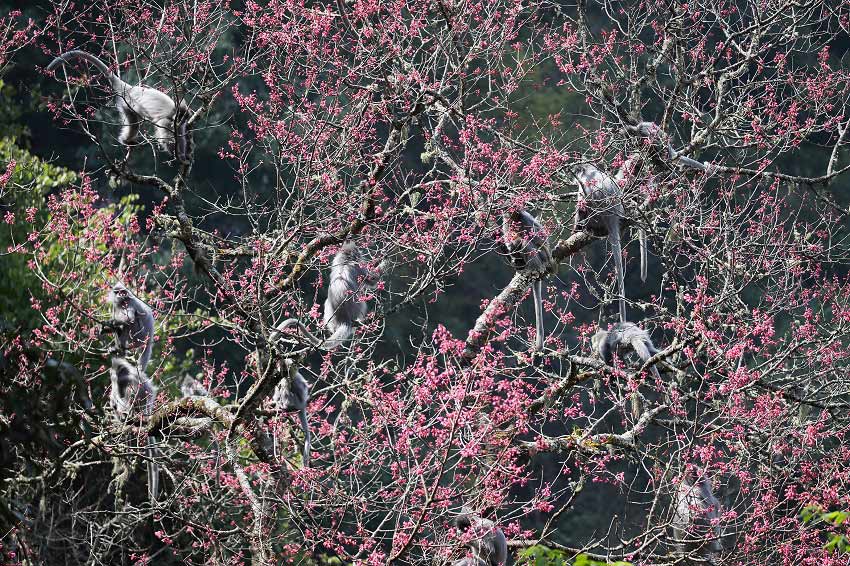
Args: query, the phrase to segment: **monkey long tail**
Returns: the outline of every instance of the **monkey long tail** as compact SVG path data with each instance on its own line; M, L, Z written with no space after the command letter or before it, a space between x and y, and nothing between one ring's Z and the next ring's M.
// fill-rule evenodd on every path
M152 356L153 338L153 334L147 337L145 349L140 358L138 364L139 368L142 372L146 372L146 368Z
M156 447L156 438L152 435L148 435L145 441L147 445L147 453L148 461L147 465L148 475L148 487L149 501L153 507L158 497L159 491L159 466L156 461L158 451ZM156 395L156 391L148 378L142 373L141 377L144 378L144 387L146 396L145 409L145 414L149 421L152 414Z
M118 75L110 70L106 64L99 58L85 51L79 50L72 50L62 54L57 57L48 65L47 70L51 70L59 64L69 62L74 58L80 58L89 62L93 65L110 81L110 85L116 93L121 92L121 87L124 83Z
M632 394L631 401L631 409L632 415L636 420L640 417L643 412L643 405L638 391L636 391Z
M159 490L159 464L154 461L157 453L156 444L152 436L148 438L148 449L147 453L149 460L147 465L148 469L148 487L149 499L152 506L158 498Z
M685 156L678 156L678 160L683 166L701 171L708 171L708 166L704 163ZM670 142L668 142L668 155L671 160L677 157L677 153Z
M619 315L621 323L626 323L625 293L624 276L624 270L622 258L622 251L619 227L619 220L610 227L608 237L611 244L614 260L615 273L618 281L619 295Z
M537 279L532 285L536 325L535 350L539 352L543 350L544 342L543 314L542 299L542 290L543 284L542 279Z
M300 333L304 335L313 346L320 347L325 341L317 337L309 331L309 329L300 321L298 319L290 318L281 323L274 332L271 333L270 340L273 342L277 340L280 333L289 328L293 327L297 327Z
M302 407L299 411L299 418L305 438L302 455L303 465L305 467L309 467L311 454L311 434L307 418L306 407Z
M642 282L646 282L648 267L648 249L647 234L644 228L639 229L640 253L640 274Z

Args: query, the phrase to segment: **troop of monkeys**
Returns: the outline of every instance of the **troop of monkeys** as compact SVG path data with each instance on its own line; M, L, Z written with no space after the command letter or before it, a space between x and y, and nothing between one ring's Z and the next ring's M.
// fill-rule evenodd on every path
M574 226L598 237L607 237L611 247L618 290L619 321L609 329L599 329L591 340L593 351L611 366L617 351L630 349L645 363L658 353L647 332L626 319L624 273L622 257L622 232L625 220L622 183L629 167L634 164L634 156L624 164L615 180L591 164L578 165L572 171L579 188ZM151 357L154 335L154 317L152 309L118 282L110 291L108 301L113 309L111 325L116 342L110 373L112 385L110 403L116 414L125 417L139 407L147 417L152 413L157 390L145 372ZM90 62L108 79L120 118L119 142L126 146L136 145L142 122L152 124L155 143L182 163L191 159L191 134L188 130L189 108L182 101L178 104L166 94L151 87L127 84L100 59L84 51L72 50L57 56L49 65L48 70L77 58ZM352 337L355 323L364 319L368 305L358 296L362 289L376 287L380 273L371 273L363 267L360 251L353 242L347 242L339 250L332 262L327 298L324 305L324 327L329 334L326 339L314 335L298 319L289 319L279 324L269 338L273 344L285 330L296 328L314 347L333 351ZM503 216L502 244L515 269L552 273L556 268L543 226L526 210L517 210ZM686 550L686 534L696 523L715 520L720 508L707 477L695 482L684 479L676 496L674 525L681 550ZM455 566L503 566L507 558L507 546L503 532L486 519L473 517L467 513L458 520L458 527L472 529L477 533L470 544L472 555L455 562ZM309 467L311 444L306 408L309 400L309 385L299 371L290 385L283 379L272 396L273 405L280 411L297 412L305 438L302 455L304 465ZM543 278L541 272L532 283L535 318L535 350L540 351L544 348L543 308L542 304ZM158 495L159 473L154 457L155 441L148 438L149 494L153 502ZM192 378L187 378L180 387L184 396L208 395L206 389ZM647 247L645 231L639 231L642 280L646 281ZM668 143L668 156L688 167L705 170L704 164L676 154ZM654 124L643 122L633 129L638 135L651 136ZM127 348L144 348L136 365L126 359ZM717 532L708 547L709 553L720 550ZM658 369L652 364L651 371L658 378Z

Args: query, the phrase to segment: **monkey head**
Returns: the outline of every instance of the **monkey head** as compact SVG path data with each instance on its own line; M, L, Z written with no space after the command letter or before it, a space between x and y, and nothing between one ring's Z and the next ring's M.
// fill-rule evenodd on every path
M111 300L118 306L126 308L129 305L130 295L129 291L122 283L118 282L113 285L111 292Z
M599 169L593 163L582 163L571 166L571 171L572 175L578 183L585 191L595 189L603 184L605 180Z

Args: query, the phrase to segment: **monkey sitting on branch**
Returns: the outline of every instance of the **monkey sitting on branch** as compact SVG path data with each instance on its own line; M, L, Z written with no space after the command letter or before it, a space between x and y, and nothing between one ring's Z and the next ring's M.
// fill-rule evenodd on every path
M523 209L505 215L503 219L502 234L503 245L517 270L526 269L537 271L544 270L548 273L555 272L555 263L543 228L536 218L527 211ZM532 289L534 304L536 328L535 344L534 349L539 352L543 350L544 342L543 313L542 299L543 289L543 280L541 276L533 282Z
M209 390L198 380L189 375L185 375L180 385L181 394L183 398L198 396L205 397L209 396Z
M114 284L107 297L107 303L113 308L108 330L115 334L116 350L119 356L125 356L128 348L136 348L144 346L144 350L139 358L138 367L141 372L145 372L152 355L155 319L152 309L126 288L121 282Z
M585 164L574 168L573 174L578 183L579 191L575 216L575 230L583 230L597 237L606 236L611 245L618 288L619 313L621 324L626 322L624 269L622 255L622 234L625 221L624 197L623 190L619 183L625 174L625 166L618 174L617 181L591 164ZM641 254L641 278L646 279L647 246L645 230L640 230Z
M298 412L300 425L305 438L302 453L302 462L305 467L309 467L311 454L311 434L307 417L307 408L310 398L310 386L300 372L296 370L291 383L289 381L288 372L281 372L282 378L273 393L272 400L277 410L283 412Z
M355 242L347 242L338 251L332 262L327 298L324 304L324 323L331 336L324 340L311 333L303 323L294 318L288 319L279 325L271 337L273 342L281 331L296 326L313 346L322 348L329 351L335 349L352 337L354 330L354 324L365 319L368 309L367 303L359 298L359 293L364 289L372 290L377 286L384 262L378 268L378 273L371 273L362 266L362 255Z
M629 322L613 324L610 330L599 329L591 338L592 349L606 364L613 365L615 354L623 350L631 349L644 364L659 352L652 342L647 332L634 323ZM637 418L641 412L640 400L636 391L632 398L632 413ZM654 363L649 369L658 380L660 375Z
M118 417L126 418L135 410L140 409L147 419L152 415L156 397L156 388L146 374L133 364L122 357L113 357L111 361L110 378L111 384L110 405ZM156 449L154 439L146 438L148 461L147 465L149 498L152 503L156 501L159 491L159 466L155 461Z
M711 480L707 477L695 478L693 472L687 472L683 478L675 495L672 522L674 538L678 552L684 555L688 553L696 553L710 564L714 564L716 559L722 550L720 525L718 524L722 511L722 506L714 494Z
M504 566L507 560L508 550L506 538L503 531L490 520L475 516L465 507L460 515L455 518L455 526L462 531L470 531L473 537L469 542L469 546L472 556L463 558L455 562L452 566Z

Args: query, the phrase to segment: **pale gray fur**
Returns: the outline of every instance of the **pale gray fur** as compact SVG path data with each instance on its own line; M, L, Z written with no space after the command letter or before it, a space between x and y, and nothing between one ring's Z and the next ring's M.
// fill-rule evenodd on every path
M155 319L152 309L145 303L139 299L121 283L115 283L109 293L107 299L112 308L112 322L116 327L114 331L119 355L125 355L127 348L138 348L144 344L145 348L139 359L138 366L141 371L145 372L152 355Z
M723 549L720 541L721 531L719 524L711 525L721 517L722 507L718 499L714 496L711 480L706 477L700 478L694 483L690 477L685 477L680 484L675 497L672 521L674 536L678 550L681 554L698 552L700 556L712 562Z
M686 167L706 172L710 169L708 165L688 157L684 156L679 156L673 147L667 136L663 134L659 126L653 122L643 121L634 126L626 126L626 130L643 137L649 138L654 137L658 137L662 139L667 139L666 148L669 159L677 161Z
M113 357L111 361L110 378L111 382L110 405L119 417L125 417L135 410L141 409L144 415L149 418L152 414L156 397L156 388L145 373L122 357ZM151 503L156 501L159 491L159 467L155 460L156 451L155 442L148 437L147 444L148 464L147 462L149 496Z
M189 114L188 108L182 101L178 106L172 98L159 90L141 85L132 86L126 83L99 58L83 50L72 50L58 56L47 67L48 71L60 64L69 62L72 58L79 58L87 61L93 65L109 80L110 86L116 97L116 106L120 114L122 127L118 139L124 145L132 145L136 143L140 126L143 121L152 123L154 127L154 138L162 150L170 153L183 162L189 158L191 140L185 124Z
M371 273L361 266L361 254L355 243L349 242L342 246L333 259L332 263L327 297L324 304L324 323L330 336L324 340L311 333L303 323L296 319L288 319L281 323L271 335L271 341L276 340L280 332L291 327L297 327L313 345L328 350L334 350L352 336L354 323L364 319L368 311L366 302L358 299L359 292L364 289L374 289L378 282L380 275Z
M502 236L504 245L513 263L517 269L545 270L550 271L553 264L553 259L543 227L534 216L525 210L518 210L503 216ZM532 287L536 322L536 329L535 350L542 351L544 343L543 312L542 301L543 282L542 277L535 280Z
M486 562L475 556L465 557L454 562L452 566L488 566Z
M272 396L272 401L279 411L289 412L298 411L301 427L305 437L302 456L304 466L308 468L311 455L311 434L308 422L306 409L309 402L309 385L300 372L296 371L291 387L287 380L282 380L275 389ZM287 375L287 372L281 371L282 375Z
M183 397L202 396L209 396L209 392L200 381L186 374L183 379L180 386L180 390Z
M607 236L612 248L614 259L615 274L617 278L619 291L619 313L621 322L626 322L624 271L622 259L621 230L625 214L623 204L623 190L616 181L590 163L575 167L573 173L579 184L579 198L576 206L575 229L582 229L598 237Z
M614 356L621 348L631 348L644 363L651 359L658 351L652 342L649 334L634 323L615 323L610 330L599 329L591 338L592 350L604 360L607 365L612 365ZM636 391L632 398L632 413L636 418L642 413L639 395ZM660 375L656 366L652 365L649 369L658 380Z
M614 354L621 348L630 347L644 363L651 359L658 352L647 332L635 324L630 322L614 324L610 330L599 329L591 339L593 349L607 364L612 365ZM654 364L650 369L656 378L660 377L657 369Z
M467 558L456 562L454 566L460 566L460 563L470 566L483 562L488 566L504 566L507 560L507 541L503 531L495 525L493 521L484 518L472 516L466 509L455 519L455 526L464 531L472 529L474 537L469 543L469 547L472 553L472 559ZM470 560L464 564L462 560Z

